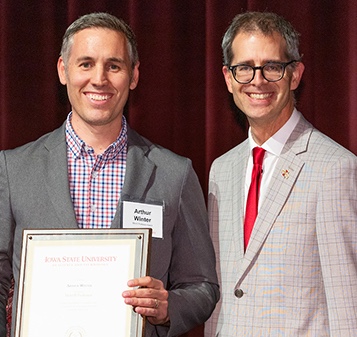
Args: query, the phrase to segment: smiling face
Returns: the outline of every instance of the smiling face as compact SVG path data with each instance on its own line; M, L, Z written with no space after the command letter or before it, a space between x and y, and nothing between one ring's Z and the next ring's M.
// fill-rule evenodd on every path
M129 91L136 87L139 75L138 64L132 70L128 52L125 36L119 32L104 28L88 28L78 32L74 35L67 65L61 56L58 61L58 72L61 83L67 86L67 90L72 109L72 126L80 136L85 130L93 128L99 129L104 127L105 131L114 130L118 134L121 128L121 121L124 107L128 98Z
M283 78L276 82L269 82L263 78L260 70L256 71L254 79L249 84L241 84L235 81L231 72L225 65L223 68L223 72L228 89L233 95L234 100L239 109L245 113L252 128L252 133L256 129L263 129L269 134L264 136L264 141L271 136L284 125L291 115L294 107L294 98L293 91L298 87L304 68L303 64L299 62L294 64L287 67ZM261 66L270 61L287 62L286 56L286 44L284 40L277 32L266 36L259 32L248 33L242 32L235 37L232 45L233 57L231 65L242 63L254 66Z

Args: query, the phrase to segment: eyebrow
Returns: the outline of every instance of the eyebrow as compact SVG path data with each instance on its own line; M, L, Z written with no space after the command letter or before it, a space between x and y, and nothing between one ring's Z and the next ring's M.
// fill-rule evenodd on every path
M107 59L107 61L119 63L125 63L125 60L121 58L111 57Z
M79 63L85 61L93 61L94 59L93 57L87 56L83 56L78 58L77 57L76 63ZM123 59L114 57L111 57L106 60L107 62L124 63L126 62Z
M275 62L281 63L279 62L284 62L284 61L273 59L265 59L267 60L262 60L264 61L260 64L263 65L269 63L277 63ZM254 64L256 63L252 60L248 60L244 61L235 63L238 64L242 64L249 65Z

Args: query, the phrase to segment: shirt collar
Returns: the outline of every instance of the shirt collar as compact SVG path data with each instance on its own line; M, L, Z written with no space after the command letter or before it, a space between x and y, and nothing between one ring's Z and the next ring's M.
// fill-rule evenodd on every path
M72 153L74 158L76 159L85 154L83 153L93 154L94 152L93 148L89 146L77 135L72 126L71 122L72 116L72 112L70 112L67 117L66 124L66 140L67 146ZM108 157L108 159L113 159L119 154L125 150L127 145L127 124L126 119L123 115L122 120L122 128L120 133L117 139L110 145L107 148L103 153L103 155Z
M295 107L293 113L285 124L271 137L265 142L260 146L267 151L277 156L279 156L281 153L285 144L299 121L301 114ZM251 134L251 129L249 128L248 136L250 149L252 150L254 147L258 146L254 140Z

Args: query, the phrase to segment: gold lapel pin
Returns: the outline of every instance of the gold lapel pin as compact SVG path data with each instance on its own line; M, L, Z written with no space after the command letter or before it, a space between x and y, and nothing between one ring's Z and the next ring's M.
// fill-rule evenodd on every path
M289 170L285 169L284 168L281 172L282 176L286 179L290 178L289 177L289 173L290 175Z

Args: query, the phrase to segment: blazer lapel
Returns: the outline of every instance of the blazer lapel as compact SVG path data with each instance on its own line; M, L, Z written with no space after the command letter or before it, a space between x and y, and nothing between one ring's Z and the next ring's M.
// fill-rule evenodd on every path
M294 153L288 153L282 155L278 162L270 184L269 190L258 214L257 219L252 232L250 244L246 253L246 257L250 260L258 253L265 241L277 217L284 205L289 195L304 164Z
M156 166L147 156L150 150L149 145L134 131L128 127L128 147L126 167L124 186L122 191L120 200L118 204L116 214L112 224L112 228L118 228L122 227L121 220L121 200L128 200L143 201L146 199L146 195L153 181L153 176Z
M272 179L269 186L269 190L259 212L251 235L250 242L243 259L239 270L237 288L250 269L259 254L274 223L277 217L281 211L292 189L295 184L300 172L304 165L304 161L299 158L299 154L306 151L310 135L312 131L312 126L302 117L285 145L274 172Z
M44 156L45 177L46 185L48 190L48 194L55 209L58 217L61 221L62 227L67 228L78 228L69 189L67 159L67 151L65 139L65 123L63 126L52 133L45 145L45 151L47 151L48 155Z

